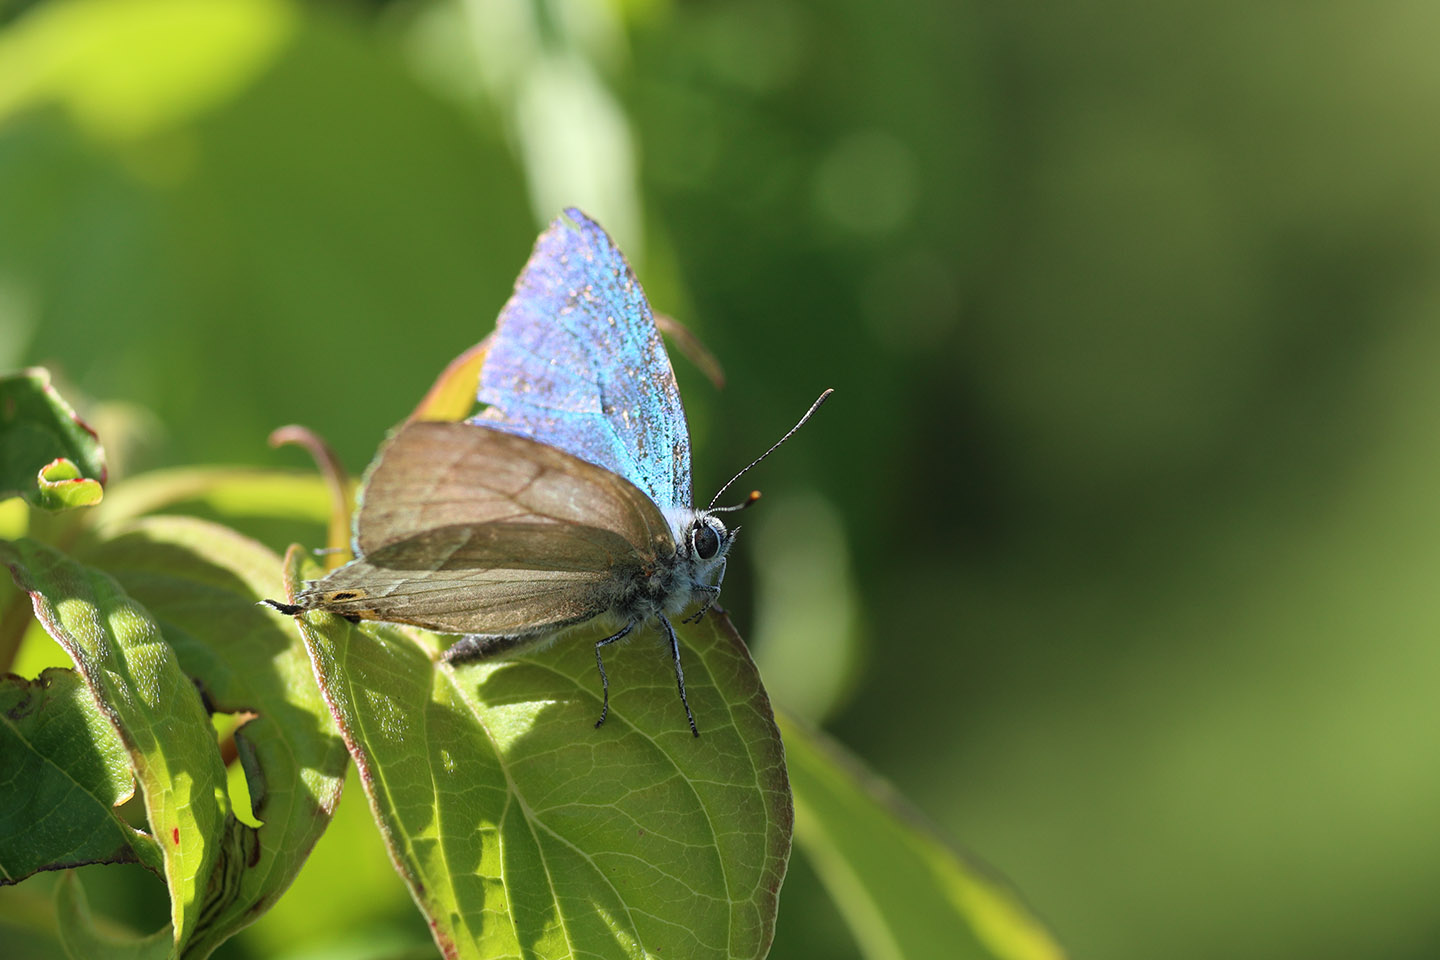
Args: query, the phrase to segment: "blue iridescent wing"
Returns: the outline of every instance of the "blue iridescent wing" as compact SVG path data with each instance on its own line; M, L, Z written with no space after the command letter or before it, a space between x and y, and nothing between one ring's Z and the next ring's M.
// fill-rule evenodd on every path
M501 314L482 370L478 398L488 406L472 423L535 439L621 475L647 494L660 508L691 505L690 449L686 421L673 371L641 286L612 240L600 226L572 207L541 235Z

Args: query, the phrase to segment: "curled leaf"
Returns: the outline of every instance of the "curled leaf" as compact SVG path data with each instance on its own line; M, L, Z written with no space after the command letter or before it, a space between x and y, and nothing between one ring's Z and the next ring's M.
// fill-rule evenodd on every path
M21 495L36 506L54 511L98 502L106 474L104 451L93 430L83 422L51 384L49 372L41 368L33 368L0 378L0 500Z
M35 503L45 509L57 511L76 507L89 506L99 503L103 496L103 488L97 480L82 477L78 467L70 460L62 457L54 460L40 469L37 478L38 495Z

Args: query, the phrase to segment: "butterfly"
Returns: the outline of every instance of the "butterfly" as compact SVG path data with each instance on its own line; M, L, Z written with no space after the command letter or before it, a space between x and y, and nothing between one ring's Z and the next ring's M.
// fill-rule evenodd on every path
M503 656L536 647L571 627L608 614L618 629L594 643L603 696L598 727L606 721L610 704L602 650L653 622L668 641L681 701L693 735L700 735L686 696L679 642L670 618L701 601L689 619L700 619L717 599L735 532L716 515L752 504L759 494L734 507L715 508L715 502L746 470L739 472L704 510L692 506L690 442L676 379L644 292L619 249L599 225L572 207L540 236L497 323L479 378L481 413L466 422L408 422L390 436L367 473L360 496L353 540L355 559L302 589L292 604L271 603L286 614L322 609L349 619L409 624L439 632L465 635L443 654L451 665ZM750 467L790 437L831 393L827 390L798 424Z

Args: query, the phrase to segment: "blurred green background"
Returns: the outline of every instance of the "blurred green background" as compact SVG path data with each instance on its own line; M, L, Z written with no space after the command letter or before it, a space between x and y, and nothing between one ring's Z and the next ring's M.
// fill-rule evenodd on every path
M746 518L724 593L778 700L823 722L953 836L1010 877L1078 958L1432 958L1440 954L1440 495L1440 139L1428 132L1440 107L1440 5L1418 2L1027 3L599 0L350 2L94 0L0 4L0 369L42 362L103 431L122 475L153 466L223 462L303 466L299 452L267 450L266 433L288 421L315 427L356 471L449 359L487 333L540 227L566 203L585 207L618 237L658 309L686 322L724 362L730 384L720 393L676 355L695 442L699 500L781 433L824 386L838 391L819 418L749 480L768 495ZM291 897L225 952L228 957L357 958L428 938L387 863L356 785ZM806 864L797 863L785 890L774 957L855 957ZM95 900L122 913L145 878L113 866L86 871ZM37 894L43 878L3 894L0 913Z

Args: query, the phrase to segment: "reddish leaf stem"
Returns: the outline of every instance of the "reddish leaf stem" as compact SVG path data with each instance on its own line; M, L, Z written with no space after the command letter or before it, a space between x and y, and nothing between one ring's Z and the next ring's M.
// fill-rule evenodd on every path
M324 563L327 570L332 570L343 564L349 553L351 506L348 474L332 450L318 434L303 426L289 425L277 429L269 436L269 443L273 448L292 443L304 447L313 457L331 492L332 506L327 539L328 548Z

